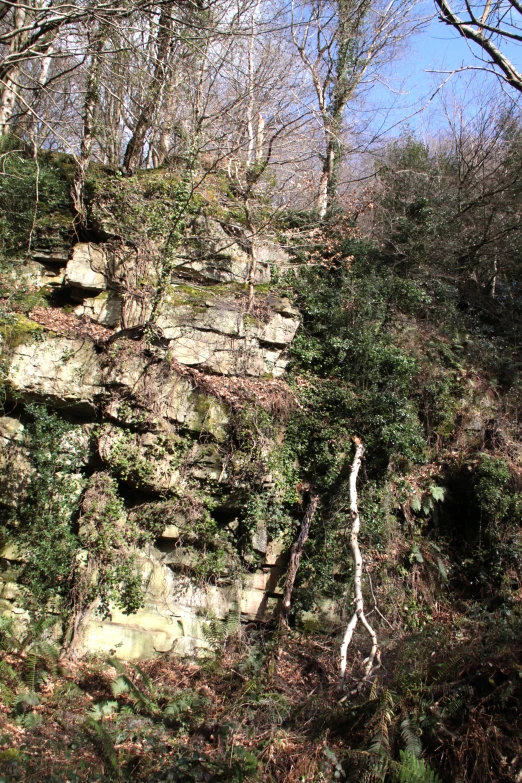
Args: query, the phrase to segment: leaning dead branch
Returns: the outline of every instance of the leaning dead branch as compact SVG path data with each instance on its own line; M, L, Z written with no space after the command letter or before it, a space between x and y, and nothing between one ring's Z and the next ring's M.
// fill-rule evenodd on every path
M301 557L305 544L308 539L313 518L319 501L319 497L316 493L311 491L308 505L302 521L298 537L291 548L290 558L285 585L284 593L281 605L279 620L281 628L287 628L293 590L296 577Z
M354 564L354 602L355 606L353 614L347 626L341 647L341 658L340 669L341 679L345 679L347 663L347 651L352 639L356 627L359 619L369 635L372 643L370 654L365 662L364 679L369 676L373 668L375 660L380 661L380 652L376 633L370 625L365 615L362 591L362 579L363 561L358 540L360 528L360 518L358 509L357 486L357 479L364 450L363 443L359 438L355 438L356 450L351 470L349 483L350 491L350 508L352 519L350 542Z

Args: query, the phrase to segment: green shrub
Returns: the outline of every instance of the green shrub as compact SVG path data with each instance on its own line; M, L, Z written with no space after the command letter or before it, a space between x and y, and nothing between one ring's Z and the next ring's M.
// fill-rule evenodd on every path
M37 167L33 154L15 139L9 136L1 138L0 153L2 155L3 175L0 179L0 254L7 256L26 251L30 240L52 250L52 241L60 244L72 234L72 218L69 193L73 161L65 155L54 155L50 153L39 153ZM38 186L38 201L35 200Z
M10 508L3 532L5 539L14 541L24 560L17 580L24 587L24 602L35 616L47 610L51 602L57 608L69 594L74 561L78 547L78 538L74 526L84 482L79 472L82 462L82 455L72 436L75 428L57 415L48 411L42 406L31 404L25 409L29 417L25 429L25 444L28 448L29 466L29 476L20 475L20 484L25 487L17 504Z

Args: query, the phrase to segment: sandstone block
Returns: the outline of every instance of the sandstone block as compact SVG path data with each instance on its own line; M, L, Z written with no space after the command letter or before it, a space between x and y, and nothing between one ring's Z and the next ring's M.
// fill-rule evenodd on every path
M122 317L122 301L120 296L111 296L107 292L103 292L96 297L85 299L82 304L75 308L75 314L81 317L85 317L93 321L112 328L117 326L121 323Z
M101 368L93 344L87 340L78 338L56 337L46 334L37 341L32 341L20 345L13 350L7 379L12 393L32 400L47 401L58 407L72 407L79 410L91 410L95 400L102 392Z
M72 258L68 261L65 272L65 285L90 291L95 290L105 290L107 287L107 261L105 253L101 248L90 243L79 243L73 247Z

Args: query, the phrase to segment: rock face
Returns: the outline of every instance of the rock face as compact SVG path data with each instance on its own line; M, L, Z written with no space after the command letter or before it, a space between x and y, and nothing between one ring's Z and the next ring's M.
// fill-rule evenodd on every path
M38 339L33 337L26 343L22 343L14 349L11 355L7 381L14 396L48 403L54 406L71 408L80 411L88 412L93 410L95 401L102 392L101 367L93 343L87 340L38 334Z
M103 292L96 297L84 299L83 303L74 309L75 314L79 316L98 323L108 327L117 327L122 322L122 299L118 296L110 296L107 292Z
M197 291L198 295L196 302L190 302L190 287L178 286L171 289L162 306L157 323L170 343L170 349L176 360L185 365L197 367L205 371L225 375L242 375L258 377L269 375L279 377L283 374L287 361L283 350L290 345L299 325L298 315L288 302L279 313L267 307L262 320L245 312L245 298L231 295L213 296L200 296L206 291Z
M141 573L147 586L143 608L128 616L113 606L109 620L92 613L83 630L84 651L111 653L125 659L147 658L165 652L190 655L209 647L207 625L236 613L246 620L264 620L278 604L278 583L286 565L283 547L270 540L263 523L252 533L250 567L243 576L237 571L234 547L244 536L241 516L248 484L249 449L241 453L234 438L234 390L272 383L284 374L288 351L299 325L299 314L290 301L268 290L272 264L288 264L286 251L269 241L257 242L253 249L212 218L201 216L177 258L168 285L156 302L158 273L153 253L115 245L75 244L65 266L63 257L36 257L20 266L16 279L35 290L58 288L61 306L45 311L45 320L30 312L21 329L5 337L2 349L9 398L18 403L37 401L63 412L75 422L75 450L80 449L85 472L106 471L118 482L128 517L113 524L129 524L139 513L161 520L157 539L138 552ZM6 466L16 450L17 465L26 465L23 404L11 417L0 418L0 463ZM215 536L224 542L220 579L203 578L210 567ZM15 612L17 591L7 577L1 592L3 607ZM247 290L254 258L257 290L249 313ZM1 554L7 565L19 556L12 547Z
M273 259L268 252L258 254L255 244L251 255L234 236L226 232L222 224L217 220L202 216L195 223L195 236L191 244L181 252L176 271L181 276L200 281L232 283L246 283L249 279L253 255L256 259L254 278L254 284L264 284L270 282L270 263Z
M172 652L179 655L195 655L198 651L210 649L205 633L209 614L215 619L224 620L237 605L242 592L236 585L221 589L215 586L197 587L187 579L176 574L162 562L161 553L152 549L143 560L142 568L148 583L146 605L133 615L125 615L117 610L113 611L110 621L94 617L90 619L85 630L84 644L87 649L106 654L116 649L118 657L129 660L151 658L160 653Z
M95 245L86 243L79 243L74 247L71 258L68 262L65 271L65 284L75 289L81 289L89 291L101 291L107 289L107 279L106 275L107 263L107 259L104 251Z

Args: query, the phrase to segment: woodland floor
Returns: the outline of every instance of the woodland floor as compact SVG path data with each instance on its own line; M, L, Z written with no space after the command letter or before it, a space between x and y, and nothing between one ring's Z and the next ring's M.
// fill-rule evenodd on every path
M277 644L258 628L247 629L219 654L199 664L162 658L137 666L93 658L77 663L58 661L55 671L39 678L37 698L23 700L28 691L20 686L27 672L27 659L4 651L1 655L4 678L9 668L19 680L17 701L0 706L0 782L45 781L220 781L315 782L342 779L365 780L364 767L384 732L390 747L396 733L408 745L409 721L415 714L422 729L410 730L422 737L428 759L441 775L423 780L518 781L522 685L522 637L514 625L508 634L489 622L482 624L483 635L477 634L480 622L449 614L432 625L397 640L383 639L383 665L360 694L348 696L339 688L337 650L333 637L291 635ZM347 687L354 685L362 656L357 653ZM353 650L364 649L365 638L357 637Z

